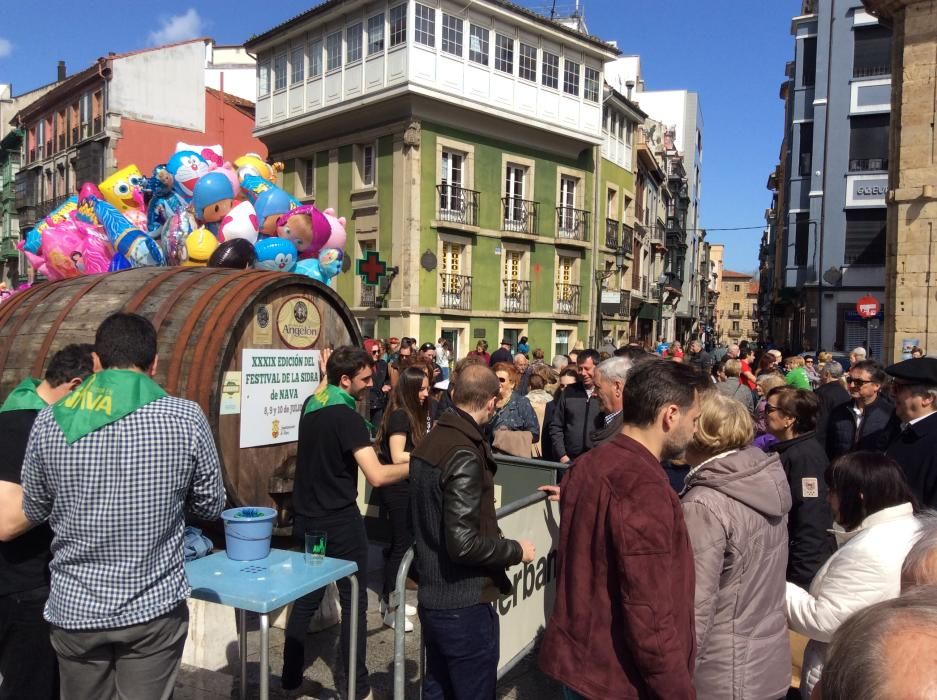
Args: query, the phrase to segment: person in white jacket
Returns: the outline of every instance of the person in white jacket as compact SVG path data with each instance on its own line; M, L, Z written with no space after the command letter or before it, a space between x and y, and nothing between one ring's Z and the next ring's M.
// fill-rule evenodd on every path
M871 605L900 595L901 564L915 540L920 526L915 514L916 504L899 464L879 453L859 451L839 458L827 469L825 479L829 488L829 500L835 523L834 528L838 549L817 573L808 591L794 584L787 583L786 612L791 629L810 638L804 656L800 689L803 698L809 698L820 677L828 645L834 633L850 615Z

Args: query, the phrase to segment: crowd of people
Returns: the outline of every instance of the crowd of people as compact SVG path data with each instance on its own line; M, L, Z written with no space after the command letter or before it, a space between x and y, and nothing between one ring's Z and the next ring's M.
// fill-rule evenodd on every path
M560 484L542 487L560 508L555 600L539 653L540 668L563 686L565 697L783 698L792 679L791 633L805 641L799 690L804 698L910 697L937 682L932 624L937 611L937 451L937 359L921 357L882 367L857 347L845 368L827 355L799 356L732 345L719 357L699 343L577 350L546 360L542 350L506 339L490 355L485 342L457 361L447 343L392 338L321 351L322 382L305 402L299 428L293 501L293 536L300 547L308 531L326 532L329 556L353 561L367 572L369 544L358 502L359 474L376 490L390 528L380 589L384 624L395 626L395 577L404 554L412 544L418 606L405 609L406 632L418 615L427 652L422 691L427 698L494 698L497 680L499 617L492 603L512 591L507 569L538 556L532 543L502 537L495 512L496 453L548 459L564 472ZM102 322L93 345L67 346L53 357L43 380L26 379L0 405L0 432L6 448L0 469L0 698L169 697L188 630L182 538L186 510L204 519L218 518L225 500L218 456L207 420L197 405L167 395L153 380L158 362L155 331L147 319L121 312ZM367 588L358 589L359 618L350 617L351 584L339 583L343 672L355 675L359 699L372 696L367 661ZM308 624L324 598L322 589L297 599L287 620L280 685L287 692L303 691ZM347 653L352 624L357 628L357 665L351 669Z

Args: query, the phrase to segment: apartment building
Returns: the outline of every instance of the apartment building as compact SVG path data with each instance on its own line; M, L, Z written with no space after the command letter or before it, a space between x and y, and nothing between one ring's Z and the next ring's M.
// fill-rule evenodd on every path
M757 333L754 325L757 319L758 282L751 274L724 270L721 279L718 300L715 306L716 334L721 345L757 340Z
M245 47L259 58L256 135L266 143L272 157L286 162L284 184L303 200L334 208L348 219L348 265L373 250L391 267L391 274L375 287L350 273L336 278L337 291L351 304L366 335L449 339L459 357L467 353L483 337L491 344L526 336L549 356L594 340L596 304L603 290L595 281L595 268L616 263L608 219L628 226L631 185L625 134L641 115L627 100L605 92L603 66L619 54L610 44L502 0L483 0L470 4L443 2L367 2L330 0L249 40ZM621 275L631 275L632 260L623 261ZM625 314L611 313L612 319L624 326Z
M870 294L884 303L891 80L891 30L880 25L859 0L806 0L790 28L795 43L794 60L788 64L780 95L785 101L785 131L782 141L782 162L769 179L773 202L766 214L768 226L761 250L762 279L772 284L770 296L763 295L760 306L765 313L765 334L794 350L843 349L870 342L871 357L882 358L882 322L894 311L883 304L880 316L869 324L854 311L857 299Z

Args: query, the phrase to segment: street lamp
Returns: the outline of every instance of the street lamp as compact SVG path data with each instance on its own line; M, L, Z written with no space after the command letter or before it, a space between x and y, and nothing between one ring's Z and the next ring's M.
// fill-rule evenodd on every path
M615 266L613 268L603 272L596 271L596 308L595 329L593 343L593 347L597 349L604 337L604 329L601 309L602 305L601 296L604 282L615 273L621 271L625 265L625 251L624 246L619 246L614 253Z

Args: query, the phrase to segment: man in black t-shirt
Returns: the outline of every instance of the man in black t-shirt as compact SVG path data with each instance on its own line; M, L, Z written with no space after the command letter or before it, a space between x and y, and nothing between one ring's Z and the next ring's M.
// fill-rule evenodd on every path
M0 511L0 677L0 699L29 698L44 700L58 697L58 663L50 641L48 624L43 620L43 610L48 593L51 529L45 524L32 528L22 511L21 467L32 425L40 410L66 396L92 373L91 345L68 345L52 358L43 381L28 379L19 384L0 407Z
M345 672L356 672L357 698L367 697L370 689L366 660L366 641L368 543L363 520L357 504L357 482L359 468L373 488L404 480L409 474L409 464L382 465L372 445L368 426L355 409L355 401L366 397L373 382L372 370L373 360L364 349L347 346L322 353L323 374L329 382L307 400L300 424L293 501L294 512L293 535L295 542L303 543L306 532L321 531L326 533L327 556L357 562L360 583L358 593L359 617L353 622L350 616L351 586L346 579L338 583L342 619L340 641ZM324 593L323 589L302 597L295 602L287 623L281 684L284 690L293 690L301 686L304 670L304 644L309 622L321 603ZM350 625L354 622L357 626L357 668L350 671L347 657Z

